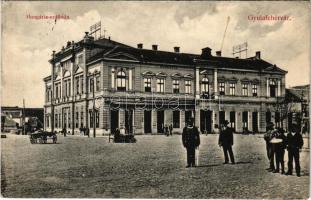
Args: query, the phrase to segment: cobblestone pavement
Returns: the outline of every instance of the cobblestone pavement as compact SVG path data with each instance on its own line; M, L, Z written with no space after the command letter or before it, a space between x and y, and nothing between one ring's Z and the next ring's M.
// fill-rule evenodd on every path
M27 136L8 135L7 139L1 139L2 151L2 195L6 197L76 197L149 198L286 198L308 198L309 180L309 151L304 149L301 154L302 176L300 177L269 173L265 169L268 165L265 150L265 144L262 136L254 135L235 135L235 144L233 149L236 159L237 165L223 165L223 153L217 145L218 135L201 135L200 158L199 168L185 168L185 150L182 146L180 134L169 137L158 135L154 136L146 135L137 137L137 144L120 144L108 143L108 137L94 138L88 138L75 136L65 137L59 136L58 144L30 144ZM284 158L287 160L287 153Z

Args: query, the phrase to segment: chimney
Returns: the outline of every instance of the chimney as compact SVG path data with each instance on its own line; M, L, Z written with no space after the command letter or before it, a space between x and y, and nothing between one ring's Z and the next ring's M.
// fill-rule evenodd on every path
M202 53L201 56L204 57L210 57L211 55L211 51L212 49L208 47L202 49Z
M257 58L255 59L261 59L261 52L260 51L256 51L255 57Z
M138 44L137 45L138 50L139 49L143 49L143 45L144 44L140 43Z
M222 57L221 56L221 51L216 51L216 56Z
M180 53L180 47L174 47L174 52L176 53Z
M158 45L152 45L152 50L153 50L157 51L158 49Z
M110 35L108 38L109 42L111 39Z
M85 32L84 41L86 43L92 43L94 41L94 37L90 36L89 33L90 32Z

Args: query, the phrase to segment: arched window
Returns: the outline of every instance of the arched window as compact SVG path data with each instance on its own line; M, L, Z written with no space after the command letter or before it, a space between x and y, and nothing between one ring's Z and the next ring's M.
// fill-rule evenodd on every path
M269 85L270 93L270 97L275 97L276 95L276 91L277 87L276 89L276 84L275 80L271 79L270 78Z
M118 72L117 75L117 90L120 91L126 91L126 75L124 71L122 70Z
M203 77L205 78L202 78L201 83L201 93L206 94L210 93L209 92L209 81L207 77Z

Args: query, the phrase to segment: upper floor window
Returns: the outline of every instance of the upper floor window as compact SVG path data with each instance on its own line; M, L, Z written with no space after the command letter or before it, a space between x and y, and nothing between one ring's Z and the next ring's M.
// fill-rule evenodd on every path
M157 92L164 92L164 79L160 78L158 79L157 80Z
M185 92L186 94L190 94L191 92L191 80L186 80L185 83Z
M236 83L230 83L229 86L229 94L233 96L235 95L235 93Z
M94 78L92 77L90 77L89 82L89 91L90 93L94 91Z
M179 93L179 80L173 80L173 93Z
M207 93L208 95L209 91L209 81L207 77L203 77L205 78L202 78L201 85L201 93Z
M151 92L151 78L144 78L144 84L145 92Z
M75 77L76 87L76 94L79 94L80 92L80 83L79 85L80 79L79 81L80 77Z
M225 82L219 82L219 94L221 95L225 95Z
M276 95L276 91L277 87L276 89L276 84L275 80L271 79L270 78L269 85L270 93L270 97L275 97Z
M96 87L96 91L99 91L100 89L100 76L99 75L95 77Z
M248 96L248 84L246 83L242 83L242 95L244 96Z
M80 80L81 86L81 94L85 93L84 92L84 79L82 75Z
M252 87L252 94L253 96L257 96L257 84L253 84Z
M120 91L126 91L126 75L124 71L122 70L118 72L117 75L117 90Z

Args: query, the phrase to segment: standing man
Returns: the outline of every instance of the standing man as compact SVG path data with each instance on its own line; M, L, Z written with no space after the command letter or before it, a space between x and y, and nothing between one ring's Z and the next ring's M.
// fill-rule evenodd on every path
M267 168L268 171L273 172L275 170L274 159L274 153L273 144L270 142L273 138L275 134L274 125L272 122L268 122L267 127L267 131L264 135L264 139L266 142L266 146L267 156L269 160L270 166L269 164L269 168Z
M182 142L187 151L187 164L186 168L191 167L195 167L195 149L199 147L200 143L200 138L198 129L194 125L194 120L193 118L189 118L188 123L186 127L184 127L182 134Z
M170 136L172 136L173 128L172 124L169 125L169 130Z
M232 129L228 127L229 122L226 119L224 123L221 127L219 138L219 146L222 146L223 148L225 160L226 161L222 164L228 164L229 160L228 157L228 153L229 151L230 160L232 164L235 164L234 157L232 149L233 143L233 131Z
M275 156L276 160L276 169L272 172L275 173L279 173L280 166L281 164L281 174L285 174L284 167L284 156L286 145L286 136L284 135L284 131L282 128L278 128L278 130L275 135L275 138L274 143L272 139L271 143L273 143L274 147Z
M287 141L288 159L288 173L287 171L286 175L292 175L293 163L293 159L295 159L295 167L297 176L300 177L300 169L299 152L303 145L303 139L298 126L297 124L292 124L292 127L290 132L288 133L287 137Z

